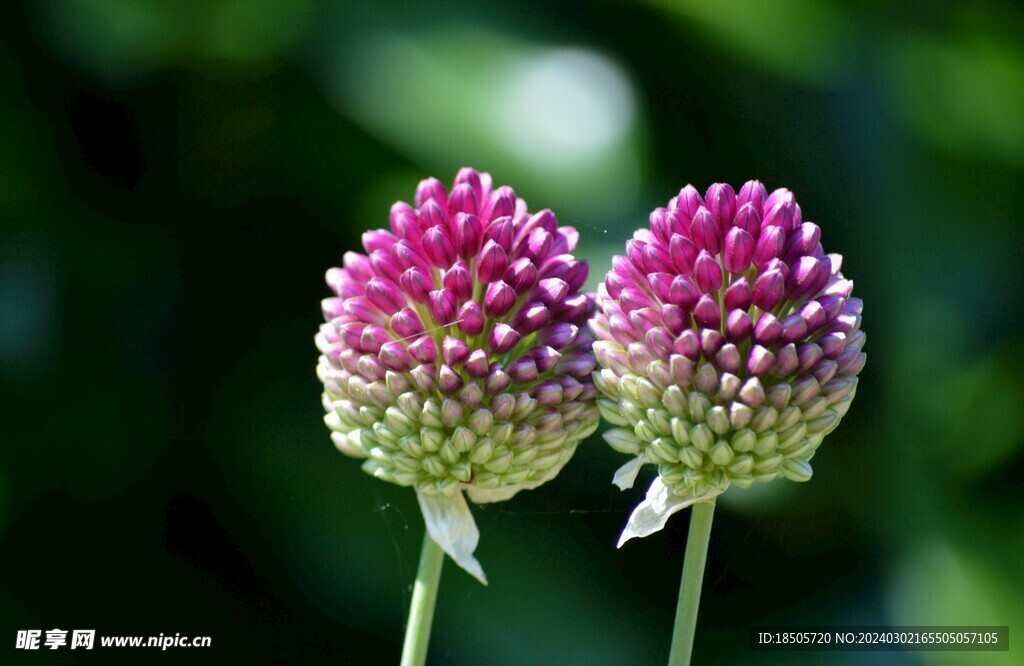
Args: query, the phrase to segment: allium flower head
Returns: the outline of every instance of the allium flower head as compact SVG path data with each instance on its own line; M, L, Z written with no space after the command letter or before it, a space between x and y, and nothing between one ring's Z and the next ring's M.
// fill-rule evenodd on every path
M811 477L810 461L824 437L836 427L849 408L865 358L865 334L860 331L862 302L851 296L853 283L842 276L840 254L824 254L819 226L804 220L792 193L782 188L769 194L758 181L750 181L737 193L727 184L713 184L703 197L690 185L650 216L650 229L640 229L626 245L626 256L618 256L598 292L598 312L591 324L597 340L594 347L601 368L594 380L605 397L598 400L603 417L618 426L604 436L613 449L635 457L616 474L616 484L629 488L644 463L657 464L659 476L631 518L622 540L659 530L672 512L724 492L732 483L743 488L780 477L803 482Z
M369 231L362 237L366 254L345 253L342 267L328 270L326 279L335 296L322 301L325 321L316 337L326 419L336 446L350 456L365 459L362 469L378 478L416 489L431 535L462 566L483 580L483 574L472 555L478 536L462 492L478 503L504 500L523 489L534 488L554 477L573 454L577 443L595 430L600 417L594 401L592 337L585 323L594 310L594 297L580 291L588 272L587 263L572 256L579 236L573 227L560 227L550 209L532 215L510 187L492 187L490 175L466 168L457 173L451 192L435 178L420 182L413 205L398 201L390 211L390 230Z

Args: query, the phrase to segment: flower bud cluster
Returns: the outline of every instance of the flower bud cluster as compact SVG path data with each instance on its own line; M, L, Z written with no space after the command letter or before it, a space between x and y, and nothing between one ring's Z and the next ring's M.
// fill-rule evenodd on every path
M326 277L334 296L322 302L325 323L316 337L326 419L336 446L347 455L365 459L363 469L374 476L434 496L452 496L461 488L489 499L542 483L556 474L572 455L578 442L596 429L599 417L595 402L593 339L585 323L595 310L594 297L580 291L588 272L587 263L572 256L579 236L574 228L559 225L550 209L531 214L509 186L492 187L490 175L466 168L459 172L450 191L435 178L420 182L413 206L399 201L391 209L389 230L369 231L362 238L365 254L347 252L342 267L329 270Z
M598 311L591 323L599 369L594 380L604 397L598 400L601 415L618 427L606 433L605 440L616 450L657 466L662 481L676 496L698 498L716 495L732 484L743 487L781 477L804 482L812 476L810 461L822 441L849 409L865 359L865 334L860 330L862 301L851 296L853 284L841 274L841 256L823 252L818 225L805 221L792 193L782 188L769 194L758 181L749 181L737 193L727 184L713 184L703 196L690 185L650 216L650 228L639 230L626 245L626 255L613 258L613 267L598 292Z

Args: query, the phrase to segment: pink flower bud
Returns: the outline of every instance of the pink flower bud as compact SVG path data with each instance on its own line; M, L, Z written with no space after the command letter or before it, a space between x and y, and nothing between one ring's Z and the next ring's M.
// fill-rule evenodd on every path
M709 210L716 220L722 233L731 226L736 212L736 194L730 185L722 183L715 183L709 187L705 197L705 206Z
M433 265L444 270L451 266L456 257L455 248L450 235L446 228L442 225L433 227L424 232L422 241L425 254L431 261Z
M389 315L393 314L406 306L407 302L405 295L399 286L386 278L374 277L367 283L366 292L367 299L384 313Z
M471 296L473 284L468 268L464 262L460 260L454 263L443 275L443 284L445 288L451 291L459 302L464 301Z
M459 256L467 260L475 256L479 250L483 231L482 225L478 216L459 213L455 217L455 223L454 236L456 251Z
M537 283L538 277L538 272L536 267L530 259L526 257L521 257L512 263L505 272L504 281L510 285L516 294L523 294L530 290Z
M781 271L773 270L761 274L755 282L752 295L752 303L765 312L773 310L782 300L785 290L785 282Z
M690 229L690 238L698 250L705 250L712 255L717 255L721 249L721 231L718 223L707 209L701 208L694 217Z
M399 281L403 289L415 302L423 304L427 303L429 299L429 292L434 288L433 279L428 271L418 266L411 267L402 274Z
M487 316L493 318L499 318L503 317L510 311L516 300L517 295L514 289L503 281L499 280L490 284L487 290L484 301L484 311Z
M448 203L448 215L454 217L455 214L459 212L476 215L478 211L478 204L477 195L472 186L468 183L463 182L455 187L449 196Z
M718 291L722 287L723 276L721 268L717 260L707 250L701 250L694 265L693 272L698 286L701 292L707 294Z
M757 180L746 181L741 188L737 196L737 205L741 208L747 204L752 204L754 210L759 211L763 209L764 203L768 196L765 187Z
M435 178L428 178L421 181L417 187L415 201L417 207L422 208L427 201L432 200L436 203L443 209L447 207L447 191L444 185L440 181Z
M440 326L447 326L452 324L455 320L456 308L456 299L454 293L447 289L436 290L431 291L429 297L429 304L431 315L436 323Z
M723 257L726 268L730 273L737 274L744 273L750 265L754 252L755 245L753 236L745 230L734 226L727 234L723 253Z
M484 241L493 241L507 253L512 249L514 231L513 222L511 217L500 217L490 222L485 228L484 233Z
M515 213L516 196L514 190L507 186L501 186L490 195L486 217L489 221L501 217L507 216L511 217Z
M469 301L460 308L457 316L459 330L466 335L471 336L479 335L483 331L485 323L483 312L478 304L474 301Z
M785 233L780 227L772 226L763 227L757 241L753 257L753 263L759 270L763 271L767 269L769 263L782 254L785 238Z

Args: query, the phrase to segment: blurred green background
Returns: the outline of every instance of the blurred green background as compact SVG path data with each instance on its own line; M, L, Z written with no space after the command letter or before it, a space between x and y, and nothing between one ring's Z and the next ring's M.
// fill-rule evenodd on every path
M764 625L999 624L1024 629L1024 418L1021 195L1024 185L1024 12L995 2L678 1L349 3L302 0L54 0L0 5L0 608L7 654L32 663L81 655L13 652L16 629L95 628L101 634L210 634L214 648L196 657L235 656L259 662L396 664L423 525L411 491L377 482L336 452L322 423L312 337L321 318L322 276L428 174L449 182L460 165L473 165L580 229L594 284L632 231L686 183L761 181L792 189L865 301L869 359L853 409L816 457L814 481L729 491L717 512L695 655L697 663L1022 663L1018 649L1008 653L752 653L747 630ZM450 564L445 571L431 654L437 664L658 664L666 660L688 517L681 513L664 532L616 551L614 541L645 485L621 494L609 482L621 459L594 435L555 481L503 505L475 508L487 589ZM102 658L138 662L153 653L105 650Z

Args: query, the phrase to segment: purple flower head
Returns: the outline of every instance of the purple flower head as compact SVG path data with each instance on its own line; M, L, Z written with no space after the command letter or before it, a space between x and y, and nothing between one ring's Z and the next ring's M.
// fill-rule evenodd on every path
M623 540L657 531L670 514L692 503L712 498L733 484L743 487L781 477L804 482L811 477L810 461L825 436L836 428L851 404L864 361L865 334L860 330L862 301L851 296L853 284L840 273L841 255L824 253L819 226L802 220L802 212L791 192L782 188L769 194L758 181L750 181L736 193L728 184L713 184L703 198L691 185L652 215L650 231L642 230L627 243L626 256L617 257L597 296L598 311L591 323L599 365L594 381L603 395L598 401L602 415L617 427L604 436L611 447L634 458L616 475L616 484L629 488L642 464L657 464L659 475L623 533Z
M587 263L572 256L579 235L570 227L560 227L549 209L532 215L510 187L493 188L490 175L465 168L459 172L450 191L435 178L420 182L413 205L398 201L390 211L390 230L370 231L362 237L366 254L346 253L342 267L329 269L326 281L335 295L322 301L325 321L316 337L327 425L339 450L364 461L363 470L383 480L415 488L433 537L455 560L480 579L483 575L471 554L476 540L451 528L453 515L461 516L463 528L477 534L461 491L475 502L499 501L552 479L572 455L578 443L596 429L599 420L593 379L592 335L585 324L595 308L593 295L579 291L587 275Z

